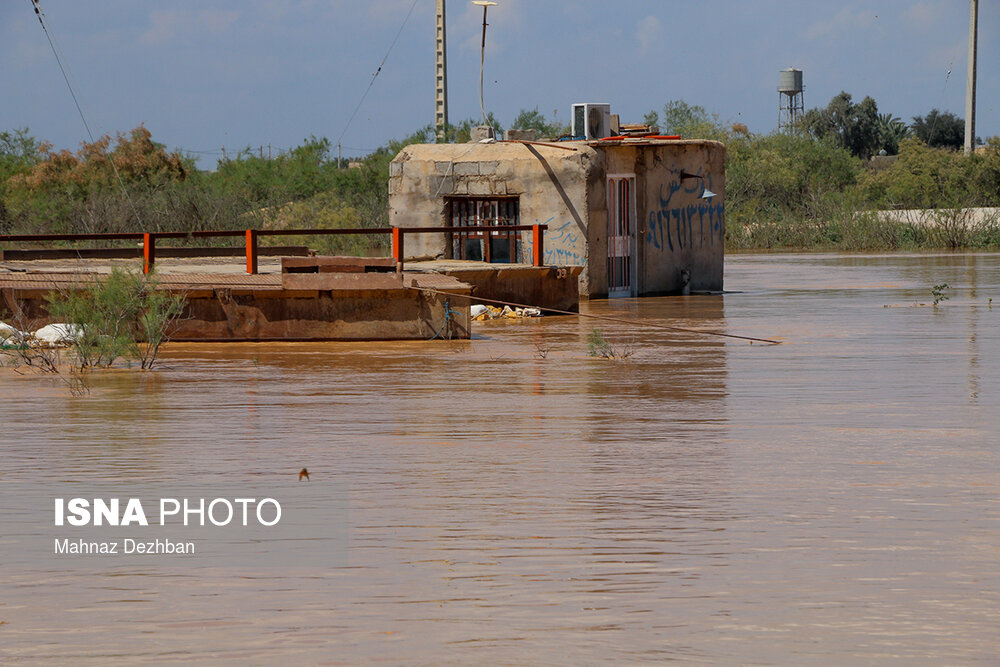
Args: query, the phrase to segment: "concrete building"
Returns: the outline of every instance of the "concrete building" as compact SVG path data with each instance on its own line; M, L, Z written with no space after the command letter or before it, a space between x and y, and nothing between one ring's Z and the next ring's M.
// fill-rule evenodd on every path
M723 287L725 146L715 141L673 140L645 138L540 143L513 141L459 144L419 144L406 147L392 160L389 185L390 221L394 227L459 226L484 227L484 232L413 235L405 250L408 259L462 259L495 262L527 262L532 253L530 232L503 232L504 225L547 224L543 250L547 266L583 266L579 279L580 295L589 297L654 295L692 291L720 291Z

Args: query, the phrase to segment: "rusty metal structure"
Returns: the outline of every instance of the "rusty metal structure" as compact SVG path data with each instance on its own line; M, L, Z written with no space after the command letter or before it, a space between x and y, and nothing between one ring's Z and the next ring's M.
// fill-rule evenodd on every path
M489 239L493 229L488 225L423 228L238 230L95 234L1 235L0 244L93 241L142 241L142 248L107 248L105 257L141 257L144 274L154 270L158 239L242 238L243 248L197 248L201 256L244 254L246 263L246 275L213 273L197 274L162 273L156 277L155 288L185 295L187 309L170 335L173 340L207 341L374 340L469 338L470 330L469 302L474 288L485 297L526 296L538 299L541 305L577 306L576 276L568 281L566 272L543 266L544 252L543 235L547 225L506 225L496 233L530 231L533 239L532 266L514 265L502 277L493 270L470 274L471 282L446 270L404 271L404 248L407 235L445 232L462 240L477 235ZM392 234L392 257L282 257L281 273L260 274L258 270L259 240L262 236L348 235ZM0 274L0 311L7 310L19 321L37 326L48 321L48 296L85 289L99 279L95 272L31 272L22 270ZM93 258L102 250L91 248ZM64 250L71 259L74 250Z
M236 237L243 237L247 274L258 273L259 238L265 236L356 235L392 234L392 253L398 273L404 269L404 239L407 234L445 233L457 235L461 238L490 236L520 231L531 231L533 240L532 265L538 267L544 266L544 233L547 228L545 224L496 226L486 221L479 221L483 224L464 226L352 229L320 229L314 228L267 230L226 230L182 232L87 233L75 234L28 234L0 235L0 244L11 243L72 242L88 240L118 241L127 240L142 240L143 272L148 274L154 267L157 254L157 241L161 239L192 239ZM230 249L203 249L201 256L210 256L214 251L219 257L233 254ZM126 250L127 256L140 256L139 250ZM0 250L0 260L4 252Z

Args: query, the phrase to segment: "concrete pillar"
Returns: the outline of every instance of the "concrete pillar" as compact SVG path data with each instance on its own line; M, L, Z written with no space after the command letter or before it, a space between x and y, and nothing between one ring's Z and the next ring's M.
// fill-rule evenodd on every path
M967 86L965 120L965 138L964 151L967 156L974 151L975 137L976 89L977 45L978 33L977 29L978 19L978 0L970 0L970 26L967 77Z
M441 143L446 141L445 130L448 123L447 93L446 54L446 33L445 0L436 0L436 68L435 91L435 120L436 142Z

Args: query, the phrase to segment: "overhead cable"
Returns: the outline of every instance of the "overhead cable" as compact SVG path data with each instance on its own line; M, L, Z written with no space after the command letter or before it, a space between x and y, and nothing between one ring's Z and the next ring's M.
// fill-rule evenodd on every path
M381 72L391 52L396 44L416 6L418 0L414 0L402 24L372 78L368 86L347 122L336 143L340 145L342 140L362 105L373 85L376 79Z

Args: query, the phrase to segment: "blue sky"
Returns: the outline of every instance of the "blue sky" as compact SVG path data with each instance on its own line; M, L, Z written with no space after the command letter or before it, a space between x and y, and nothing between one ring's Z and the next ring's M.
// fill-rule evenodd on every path
M501 0L490 12L486 68L485 104L507 126L522 107L566 120L572 102L609 102L624 122L640 121L644 113L674 98L701 105L724 120L744 122L753 131L768 132L777 124L778 71L790 65L804 70L806 107L821 106L841 90L875 98L881 110L907 119L936 107L964 115L969 6L964 0L889 0L861 2L619 0ZM412 6L414 0L176 0L168 2L40 0L95 135L127 130L142 123L167 147L201 152L201 167L212 168L220 150L272 145L272 150L293 147L312 134L342 141L345 155L358 155L433 122L434 0L419 0L359 113L348 128L348 120ZM29 0L0 0L0 130L24 127L59 147L75 149L87 136ZM479 116L478 87L481 10L467 1L448 0L450 120ZM1000 2L982 0L980 9L978 135L1000 135Z

